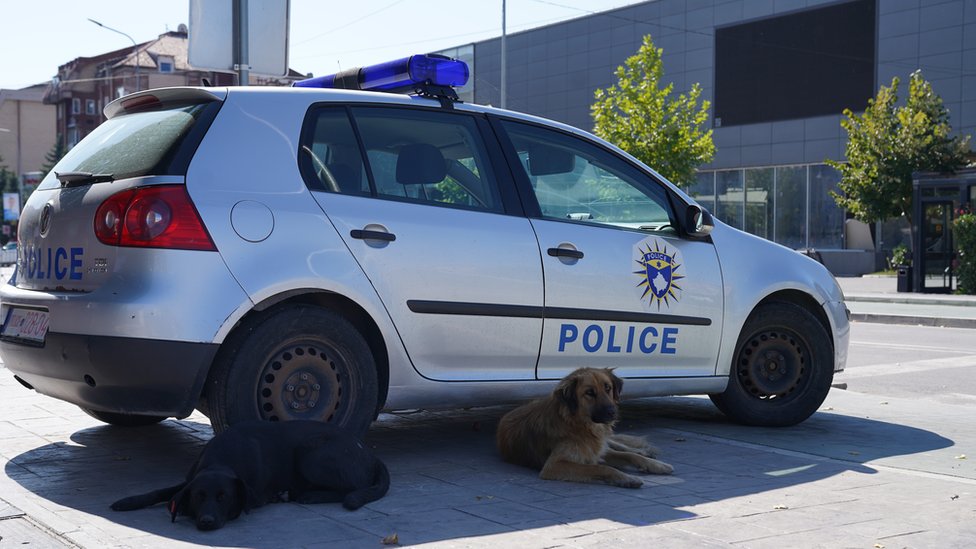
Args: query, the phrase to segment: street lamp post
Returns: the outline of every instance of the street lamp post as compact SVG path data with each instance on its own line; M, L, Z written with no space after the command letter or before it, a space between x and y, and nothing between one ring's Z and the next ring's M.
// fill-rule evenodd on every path
M103 28L122 35L129 39L133 43L135 63L135 69L136 91L140 91L140 78L139 69L140 65L139 60L139 54L138 45L134 39L129 35L123 32L103 24L95 20L88 18L89 21Z

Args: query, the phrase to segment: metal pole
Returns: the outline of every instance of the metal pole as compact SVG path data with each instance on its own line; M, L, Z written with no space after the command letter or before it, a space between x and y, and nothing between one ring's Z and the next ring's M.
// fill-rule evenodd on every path
M507 108L507 66L506 27L506 0L502 0L502 22L501 47L501 58L500 67L501 71L500 82L500 106L502 109Z
M123 32L103 24L88 17L89 21L101 27L124 36L128 38L133 43L134 49L135 69L134 73L136 82L135 86L137 91L141 90L140 82L139 65L140 67L138 45L134 39L129 35Z
M239 25L238 34L239 38L238 49L238 63L239 85L244 86L249 85L249 57L248 44L249 40L248 31L248 0L238 0L239 18L238 16Z

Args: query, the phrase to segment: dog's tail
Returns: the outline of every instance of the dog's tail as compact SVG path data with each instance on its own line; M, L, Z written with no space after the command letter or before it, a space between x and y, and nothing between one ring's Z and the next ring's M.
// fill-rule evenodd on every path
M370 502L375 501L383 497L388 491L390 484L390 479L389 472L382 460L376 459L374 470L373 485L346 494L343 500L343 506L350 510L355 510Z
M186 482L173 486L159 489L143 494L123 498L111 504L111 508L116 511L129 511L144 508L159 503L168 501L186 485Z

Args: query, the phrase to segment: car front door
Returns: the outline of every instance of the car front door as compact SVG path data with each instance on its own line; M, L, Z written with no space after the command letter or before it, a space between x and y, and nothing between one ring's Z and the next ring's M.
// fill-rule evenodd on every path
M510 209L518 203L510 175L497 174L490 160L500 158L497 142L482 139L488 121L477 116L432 109L366 107L325 107L311 113L303 137L301 168L309 186L321 189L313 194L369 278L390 315L416 370L429 379L452 381L487 380L521 380L534 378L541 334L542 276L538 247L529 221L520 213L511 216Z
M510 154L527 202L536 201L538 209L531 221L542 251L545 286L545 315L538 378L558 379L579 366L612 367L623 377L681 377L714 375L721 337L723 317L722 277L712 242L681 237L667 188L619 155L589 140L548 128L514 121L501 121L500 125L510 147Z

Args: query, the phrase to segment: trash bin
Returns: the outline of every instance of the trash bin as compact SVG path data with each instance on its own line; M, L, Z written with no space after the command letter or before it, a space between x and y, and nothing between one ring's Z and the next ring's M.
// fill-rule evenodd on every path
M912 267L903 265L896 267L897 273L897 292L912 292Z

